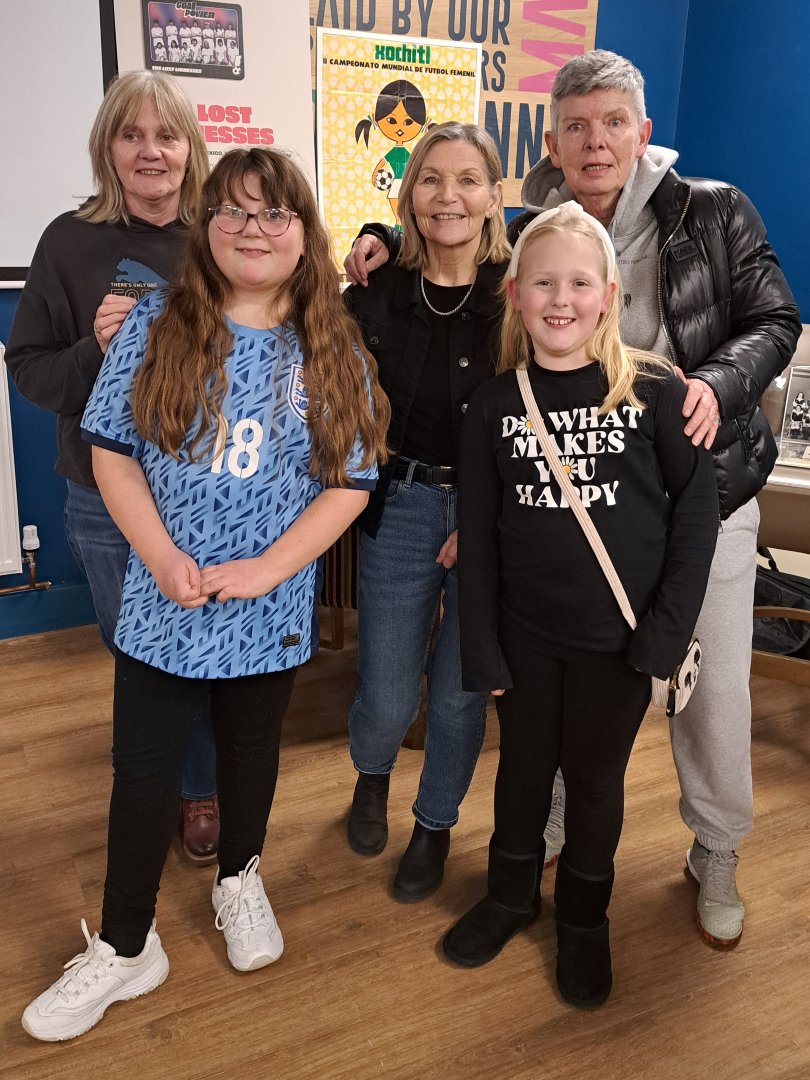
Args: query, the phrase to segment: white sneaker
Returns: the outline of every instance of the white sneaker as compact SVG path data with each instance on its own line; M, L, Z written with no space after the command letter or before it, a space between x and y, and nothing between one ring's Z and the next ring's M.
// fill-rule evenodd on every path
M81 927L87 943L86 951L76 956L65 965L65 974L26 1008L22 1018L22 1026L34 1038L44 1041L58 1041L70 1039L83 1034L99 1021L110 1004L116 1001L127 1000L147 993L163 983L169 973L169 964L153 922L141 954L133 958L119 957L112 946L100 940L98 932L90 937L85 920L81 919Z
M215 926L224 932L229 962L238 971L250 971L267 965L278 959L283 951L283 939L257 869L259 858L255 855L237 877L227 877L213 887L212 904L216 914Z
M697 926L705 939L714 945L727 946L735 944L742 934L745 910L736 888L736 871L738 856L733 852L708 851L696 840L686 854L686 869L700 885L696 913Z

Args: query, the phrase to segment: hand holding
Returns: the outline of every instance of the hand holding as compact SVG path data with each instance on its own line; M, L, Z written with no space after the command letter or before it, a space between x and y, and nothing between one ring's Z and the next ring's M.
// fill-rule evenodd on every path
M249 558L226 562L221 564L205 567L201 571L201 590L219 603L229 599L250 599L265 595L278 585L278 581L273 579L265 562L260 558Z
M199 569L193 558L174 547L167 555L149 567L151 573L161 593L168 598L184 608L191 609L199 607L207 602L208 597L201 588L201 577Z
M700 379L687 377L681 369L676 366L675 372L687 388L685 400L682 411L683 416L688 418L684 430L686 435L690 437L694 446L704 445L706 449L711 448L721 422L719 406L715 393L707 383Z
M369 234L365 234L355 239L350 252L344 261L344 268L351 283L366 287L368 283L368 273L377 269L389 260L389 252L384 243L376 236Z
M447 569L451 569L457 563L457 547L458 531L454 530L448 537L439 552L435 561L441 564Z
M120 328L126 316L137 302L136 298L122 295L108 294L102 299L95 316L93 326L93 333L102 352L105 354L112 338Z

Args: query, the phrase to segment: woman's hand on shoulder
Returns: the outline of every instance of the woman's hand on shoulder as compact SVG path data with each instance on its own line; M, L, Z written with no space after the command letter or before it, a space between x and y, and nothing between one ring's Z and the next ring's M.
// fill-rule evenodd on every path
M93 326L93 333L101 350L105 354L111 340L120 328L126 316L137 302L136 298L122 295L108 294L102 299L95 316Z
M195 561L186 553L175 548L151 564L149 569L161 593L181 607L191 609L199 607L207 602L209 596L201 589L201 573Z
M354 241L350 252L344 260L344 268L350 282L364 287L368 285L368 274L385 264L389 258L389 251L383 242L376 236L369 234L363 234Z
M505 689L494 689L490 691L492 696L499 697L505 695Z
M267 561L259 557L231 561L202 568L201 573L201 590L219 603L231 599L250 599L265 595L279 584L269 572Z
M447 569L451 569L457 563L457 551L458 531L454 530L448 537L442 546L437 556L436 562L442 565Z
M679 366L675 366L675 373L686 387L686 398L681 412L687 419L684 430L685 435L690 438L694 446L702 445L707 449L711 448L721 422L719 406L715 393L707 383L698 378L687 377Z

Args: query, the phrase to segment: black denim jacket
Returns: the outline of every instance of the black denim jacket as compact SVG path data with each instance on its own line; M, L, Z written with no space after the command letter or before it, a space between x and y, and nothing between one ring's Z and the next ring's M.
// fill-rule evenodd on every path
M390 263L370 275L368 287L351 286L344 294L347 305L359 323L365 345L377 361L380 382L390 400L392 415L388 433L388 443L392 456L389 465L380 471L380 479L359 522L360 527L371 536L376 535L382 516L393 463L399 451L431 338L431 328L427 310L421 294L419 272ZM454 445L458 448L463 417L470 397L479 384L495 372L500 305L496 291L509 264L505 262L479 265L475 286L461 311L450 317L451 383L451 408L448 420L451 424Z

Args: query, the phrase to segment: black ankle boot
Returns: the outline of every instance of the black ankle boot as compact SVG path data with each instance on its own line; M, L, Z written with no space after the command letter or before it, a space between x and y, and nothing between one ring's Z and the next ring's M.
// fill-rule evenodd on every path
M581 1008L592 1008L600 1005L609 997L612 987L612 974L609 935L609 921L606 915L612 891L614 875L613 871L599 878L581 874L567 864L564 848L558 863L555 890L555 901L558 949L556 979L560 994L568 1004Z
M347 837L350 846L355 853L365 856L373 856L382 852L386 845L388 833L387 818L387 806L390 778L390 773L382 774L368 774L360 772L357 779L351 807L347 823Z
M416 821L414 827L412 837L400 861L393 885L393 897L401 902L410 903L421 901L436 891L443 880L444 868L450 845L450 829L429 830Z
M472 908L447 932L442 942L443 952L452 962L462 967L476 967L490 962L512 937L530 925L538 917L540 910L540 884L545 852L545 844L537 854L515 855L502 851L491 841L489 847L488 880L488 894Z

